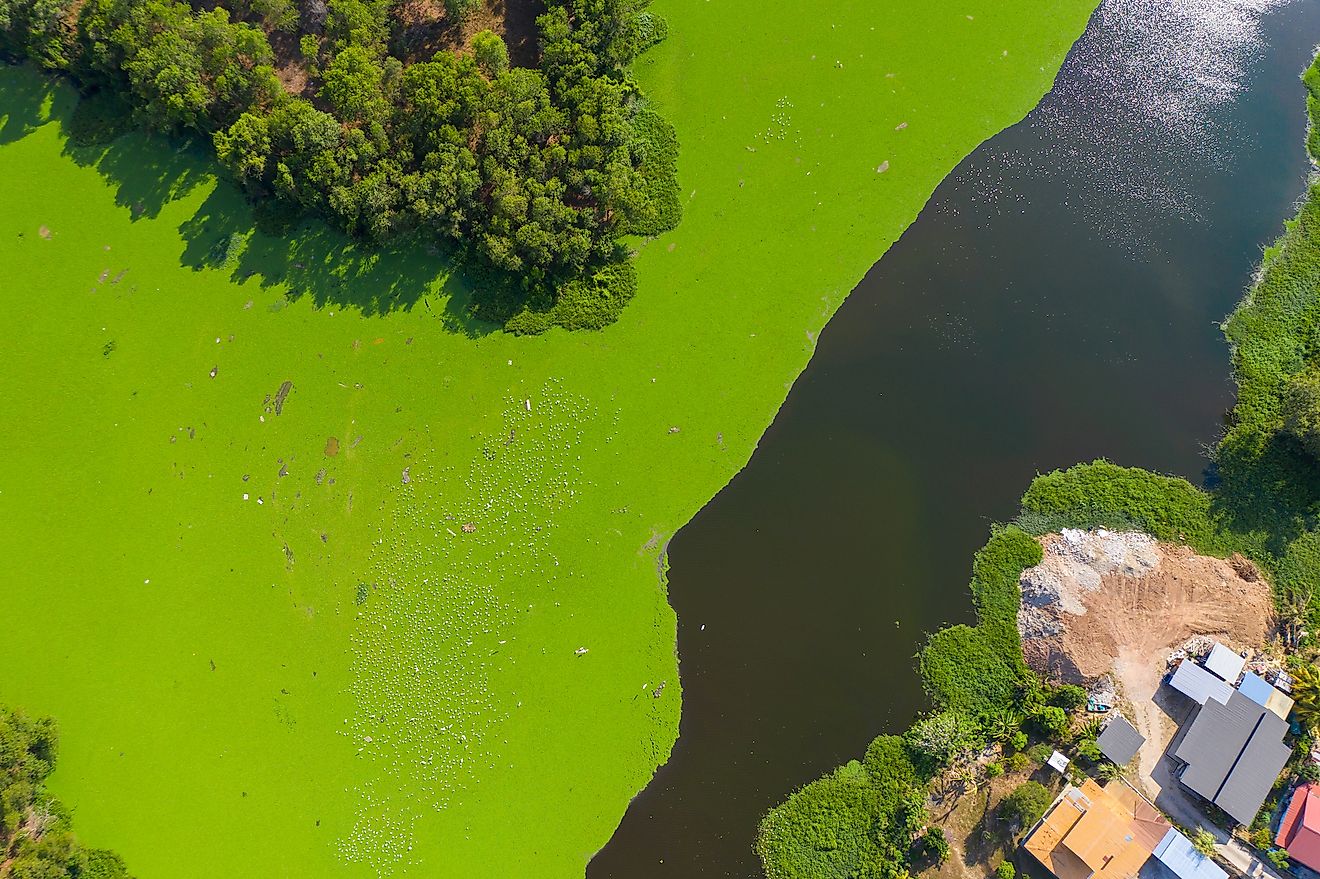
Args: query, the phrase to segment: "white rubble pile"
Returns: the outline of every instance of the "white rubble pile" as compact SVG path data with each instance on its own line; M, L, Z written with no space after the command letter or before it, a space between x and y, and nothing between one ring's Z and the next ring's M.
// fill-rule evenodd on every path
M1042 563L1022 572L1019 583L1022 593L1022 607L1018 617L1018 627L1023 638L1038 638L1057 634L1062 630L1061 613L1081 616L1087 612L1081 594L1099 589L1102 575L1117 573L1131 577L1140 577L1157 570L1162 558L1155 539L1141 532L1114 532L1103 529L1088 531L1077 529L1063 529L1058 540L1048 543Z

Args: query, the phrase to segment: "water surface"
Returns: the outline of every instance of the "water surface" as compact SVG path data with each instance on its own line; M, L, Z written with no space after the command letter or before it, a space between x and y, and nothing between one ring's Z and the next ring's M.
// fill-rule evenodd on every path
M1017 499L1035 473L1099 457L1199 479L1232 395L1226 347L1217 326L1247 286L1262 245L1277 235L1305 179L1304 94L1298 78L1320 33L1320 3L1271 4L1265 0L1112 0L1098 13L1062 71L1055 91L1022 123L982 146L942 184L922 215L853 293L822 335L820 347L746 469L674 539L670 549L670 598L677 611L685 704L680 739L670 762L632 805L614 838L589 866L590 878L758 876L752 845L756 822L788 792L862 752L873 735L904 729L924 704L912 658L928 631L971 617L966 585L971 557L992 522L1014 516Z

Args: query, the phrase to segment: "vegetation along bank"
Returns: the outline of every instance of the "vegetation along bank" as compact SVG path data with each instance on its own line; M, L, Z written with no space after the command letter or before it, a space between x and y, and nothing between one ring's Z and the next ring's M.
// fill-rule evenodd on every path
M1045 685L1025 664L1016 620L1020 605L1019 574L1042 559L1037 536L1067 528L1135 530L1221 558L1240 552L1261 567L1272 586L1279 616L1300 657L1316 653L1316 638L1299 636L1320 623L1320 277L1320 182L1313 180L1297 214L1278 241L1267 250L1252 288L1224 325L1239 393L1226 433L1212 453L1213 483L1204 491L1183 480L1099 461L1038 477L1024 495L1016 522L996 528L974 560L971 588L978 624L947 628L933 635L919 655L919 670L933 709L901 736L880 736L863 757L800 789L765 816L756 847L770 879L812 877L897 877L943 863L949 847L929 808L953 777L969 771L978 777L953 780L990 783L987 791L1001 788L994 778L1039 766L1054 744L1069 743L1075 753L1096 755L1093 726L1071 724L1067 713L1081 706L1080 689ZM1024 783L1001 798L986 837L1008 842L1042 815L1050 797ZM1308 152L1320 164L1320 63L1318 59L1304 74L1310 120ZM995 743L1005 756L983 768L968 769L967 756ZM986 858L1002 849L988 844ZM1007 863L999 875L1014 875Z
M121 858L112 851L88 848L80 844L71 831L72 818L68 808L45 789L45 781L55 766L58 752L58 731L52 718L31 719L23 713L0 705L0 879L131 879Z
M443 7L397 0L233 0L222 5L156 0L0 0L0 52L70 76L98 101L99 123L112 128L131 108L133 120L155 131L209 137L221 162L271 220L285 223L303 213L316 213L353 235L381 244L402 238L420 238L465 257L479 293L475 311L515 332L538 332L553 324L595 329L611 321L636 290L636 275L623 236L657 234L678 224L676 141L672 126L650 109L629 69L636 56L666 36L665 20L645 11L646 0L551 0L538 18L532 0L511 0L501 30L535 29L513 59L503 36L470 23L495 19L479 0L445 0Z

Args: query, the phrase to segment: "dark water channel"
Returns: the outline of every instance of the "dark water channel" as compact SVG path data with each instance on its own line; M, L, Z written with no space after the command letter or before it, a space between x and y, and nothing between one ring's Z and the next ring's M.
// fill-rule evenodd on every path
M941 185L924 213L865 279L823 333L818 351L746 469L671 543L670 597L678 613L684 704L681 736L670 762L631 806L615 837L590 865L590 879L758 876L752 840L759 817L789 791L862 752L873 735L905 728L924 704L912 657L927 632L971 617L966 585L970 561L992 521L1009 519L1033 474L1099 457L1199 479L1231 395L1227 350L1216 324L1237 302L1266 243L1291 213L1305 176L1303 94L1298 78L1320 33L1320 1L1300 0L1248 21L1260 30L1244 48L1211 33L1209 59L1240 54L1236 94L1182 94L1152 59L1169 46L1131 44L1161 38L1157 28L1110 23L1099 13L1069 59L1054 91L1027 120L984 145Z

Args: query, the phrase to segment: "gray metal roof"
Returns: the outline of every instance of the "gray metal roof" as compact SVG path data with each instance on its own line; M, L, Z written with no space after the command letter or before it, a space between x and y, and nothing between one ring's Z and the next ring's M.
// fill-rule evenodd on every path
M1144 742L1144 737L1120 714L1111 720L1096 740L1098 747L1105 756L1119 766L1123 766L1130 762Z
M1287 726L1286 721L1234 690L1226 705L1210 699L1201 707L1174 755L1187 764L1180 776L1181 782L1194 792L1217 805L1242 825L1250 825L1291 752L1281 741Z
M1286 722L1266 709L1255 732L1214 801L1219 806L1241 824L1250 825L1267 797L1275 781L1285 765L1292 750L1281 741L1287 726Z

